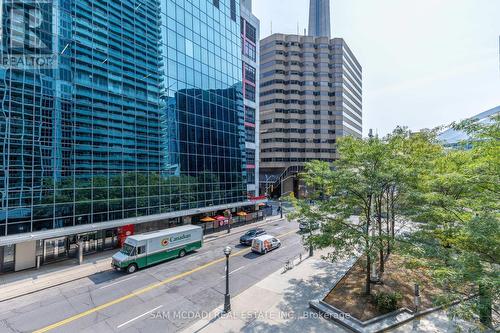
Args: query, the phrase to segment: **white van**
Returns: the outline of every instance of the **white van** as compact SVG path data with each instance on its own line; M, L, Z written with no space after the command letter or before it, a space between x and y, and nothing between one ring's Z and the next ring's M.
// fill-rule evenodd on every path
M252 251L261 254L265 254L268 252L281 246L281 244L280 240L275 237L271 235L263 235L258 237L257 237L253 240L252 245Z

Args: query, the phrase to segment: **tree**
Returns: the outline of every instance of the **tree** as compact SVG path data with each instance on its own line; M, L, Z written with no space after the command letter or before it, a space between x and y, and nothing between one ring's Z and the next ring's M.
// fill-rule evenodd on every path
M365 271L366 275L365 294L371 294L370 263L378 257L380 274L384 272L384 261L388 253L395 251L420 259L432 272L436 282L445 287L446 294L440 296L440 302L445 304L468 297L458 308L462 314L471 316L474 312L484 325L491 325L493 304L499 301L500 213L500 138L499 121L498 117L488 124L468 122L453 126L468 132L474 139L465 145L469 150L445 150L436 140L436 130L413 133L404 128L398 128L384 139L374 138L363 140L349 137L338 140L339 159L332 165L322 162L309 162L302 177L316 199L314 207L301 200L292 199L297 209L293 217L321 222L320 232L309 236L307 242L318 247L332 247L329 257L335 259L341 256L361 255L366 261ZM358 221L352 216L360 216Z
M365 290L366 295L371 295L371 265L377 251L382 243L383 235L372 234L372 229L375 225L373 208L376 200L384 193L387 183L386 162L386 146L382 140L378 138L364 140L351 137L346 137L339 140L338 147L340 158L333 164L333 168L328 163L316 161L307 164L305 171L301 176L309 188L315 189L312 193L313 198L322 200L317 200L315 206L309 205L303 201L292 198L296 211L291 217L319 221L322 230L317 234L308 237L311 243L321 248L332 247L329 256L333 259L340 257L362 254L365 259L365 271L366 275Z
M441 302L447 303L476 293L479 297L467 299L456 309L470 319L475 312L483 324L491 327L492 311L492 303L498 300L500 280L500 225L499 221L500 185L500 136L498 117L490 124L484 125L469 122L455 126L468 132L473 137L472 150L452 150L443 152L431 161L432 167L418 179L412 199L413 212L410 212L413 219L422 222L416 231L401 241L407 253L424 260L434 273L437 282L445 286L448 291L446 295L441 295Z

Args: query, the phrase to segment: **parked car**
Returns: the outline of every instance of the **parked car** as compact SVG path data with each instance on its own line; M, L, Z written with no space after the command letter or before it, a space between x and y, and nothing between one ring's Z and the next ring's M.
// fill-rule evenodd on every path
M257 237L253 240L252 245L252 251L261 254L265 254L268 252L280 247L282 245L281 244L280 240L273 236L269 235L264 235Z
M240 237L240 243L248 246L252 245L252 242L256 237L261 236L266 234L266 232L265 230L260 228L255 228L257 229L252 229L248 230L245 234Z
M308 232L310 231L309 227L310 228L313 230L319 229L320 226L318 222L311 222L309 223L304 221L299 223L299 228L300 232Z

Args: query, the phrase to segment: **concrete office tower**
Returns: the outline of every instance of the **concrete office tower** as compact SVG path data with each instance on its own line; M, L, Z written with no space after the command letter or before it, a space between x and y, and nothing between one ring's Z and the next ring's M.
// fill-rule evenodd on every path
M241 20L242 54L243 78L243 87L245 114L245 118L244 122L246 135L245 145L246 149L247 173L247 191L250 198L259 196L259 157L260 153L259 144L259 132L260 128L259 119L259 57L260 21L251 13L252 5L251 0L243 0L241 3Z
M330 39L331 34L330 11L330 0L310 0L309 15L309 28L308 35L315 37L329 37Z
M337 38L274 34L261 41L261 94L260 110L261 124L261 190L276 196L293 192L300 194L298 182L294 176L302 169L305 163L314 160L333 162L338 156L336 152L336 139L341 136L350 135L357 137L362 137L362 69L356 58L343 39Z

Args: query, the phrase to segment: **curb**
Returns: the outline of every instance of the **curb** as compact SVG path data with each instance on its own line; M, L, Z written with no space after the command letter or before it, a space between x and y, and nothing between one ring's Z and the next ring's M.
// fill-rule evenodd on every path
M207 240L204 240L204 243L208 243L222 238L236 234L242 233L243 232L254 228L257 227L272 223L279 222L286 220L285 218L281 219L282 218L276 218L278 219L266 220L268 221L265 220L261 222L257 222L250 224L246 225L244 225L250 227L248 228L244 228L244 226L241 226L242 230L238 227L236 227L236 232L226 233L223 234ZM235 229L230 229L233 230Z
M193 323L189 326L181 330L180 333L196 333L212 324L210 321L204 323L202 327L196 328L200 324L202 319ZM224 304L220 304L222 305L217 306L212 310L210 311L210 315L215 315L209 317L215 318L220 316L223 314ZM255 283L242 291L235 295L231 295L231 300L237 297L256 285L262 280ZM274 274L278 274L283 275L281 268L271 273L264 278L266 278ZM311 258L311 257L307 256L301 261L303 262Z
M103 270L96 269L98 270L95 270L90 274L72 278L67 280L62 281L39 289L33 290L15 295L16 296L10 296L6 298L0 298L0 303L1 303L21 297L33 294L42 291L52 288L56 287L72 282L80 280L99 273L106 272L110 270L111 269L107 268Z
M86 278L95 274L111 271L110 264L109 264L107 269L100 270L98 269L93 269L91 274L84 275L66 280L59 282L50 285L39 289L33 290L4 298L0 298L0 303L1 303L17 298L25 296L56 287ZM266 220L261 222L257 222L250 225L245 225L250 227L249 228L241 229L234 233L224 234L218 236L214 238L204 241L204 243L208 243L225 237L241 233L253 228L271 223L284 221L286 219L276 218L278 219ZM111 258L107 259L102 260L111 260ZM73 267L68 267L69 270Z

